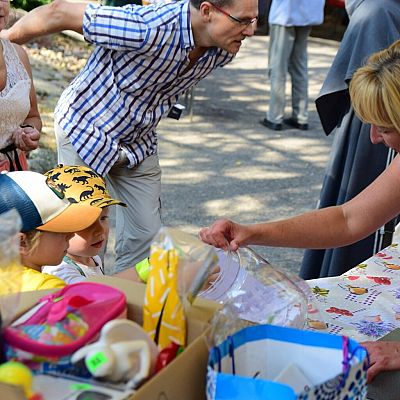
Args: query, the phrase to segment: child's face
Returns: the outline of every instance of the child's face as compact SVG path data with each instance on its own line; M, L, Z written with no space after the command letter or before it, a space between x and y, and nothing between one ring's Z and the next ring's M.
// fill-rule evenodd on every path
M60 264L64 256L66 255L69 244L69 240L73 237L74 233L62 233L46 232L42 231L37 244L31 251L28 247L21 255L23 265L41 271L41 267L47 265L56 265Z
M75 234L69 241L68 254L81 257L92 257L99 254L100 250L104 246L109 234L109 211L107 207L103 208L102 212L96 222L89 227Z

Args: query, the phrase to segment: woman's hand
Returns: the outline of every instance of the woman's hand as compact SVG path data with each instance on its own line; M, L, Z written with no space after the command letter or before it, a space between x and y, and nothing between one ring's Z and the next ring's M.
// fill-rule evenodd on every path
M371 382L380 372L392 370L400 370L400 342L392 341L378 341L374 342L364 342L360 344L367 349L369 355L370 361L370 366L367 372L367 383Z
M13 139L15 144L18 149L25 151L30 151L35 149L39 146L40 133L37 129L32 126L28 125L23 125L17 129L13 134Z
M215 247L224 249L226 251L230 250L235 251L242 245L246 244L245 239L247 235L248 230L245 225L240 225L229 220L218 220L209 227L200 229L199 236L202 241Z

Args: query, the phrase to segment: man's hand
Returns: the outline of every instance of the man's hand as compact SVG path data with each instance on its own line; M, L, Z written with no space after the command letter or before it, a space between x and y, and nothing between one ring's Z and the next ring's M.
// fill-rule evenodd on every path
M32 126L24 125L17 129L13 134L13 139L15 144L18 149L25 151L30 151L35 149L39 146L40 133L37 129Z

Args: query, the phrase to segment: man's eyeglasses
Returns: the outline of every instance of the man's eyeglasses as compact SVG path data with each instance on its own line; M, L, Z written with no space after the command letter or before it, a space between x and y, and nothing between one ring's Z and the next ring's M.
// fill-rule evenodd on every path
M220 12L229 18L233 21L244 27L254 23L258 21L258 17L256 17L249 19L241 19L234 16L233 16L221 8L212 3L209 3L214 7Z

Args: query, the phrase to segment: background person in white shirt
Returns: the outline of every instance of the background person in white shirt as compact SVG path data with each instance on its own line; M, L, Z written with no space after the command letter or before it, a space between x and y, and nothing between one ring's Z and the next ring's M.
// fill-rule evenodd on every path
M270 82L270 96L269 107L265 118L260 121L263 126L275 130L281 130L284 122L293 127L304 130L308 130L308 66L307 41L313 25L322 24L325 0L272 0L268 18L270 33L268 69L268 75ZM286 75L290 73L292 84L292 112L290 118L284 119Z

